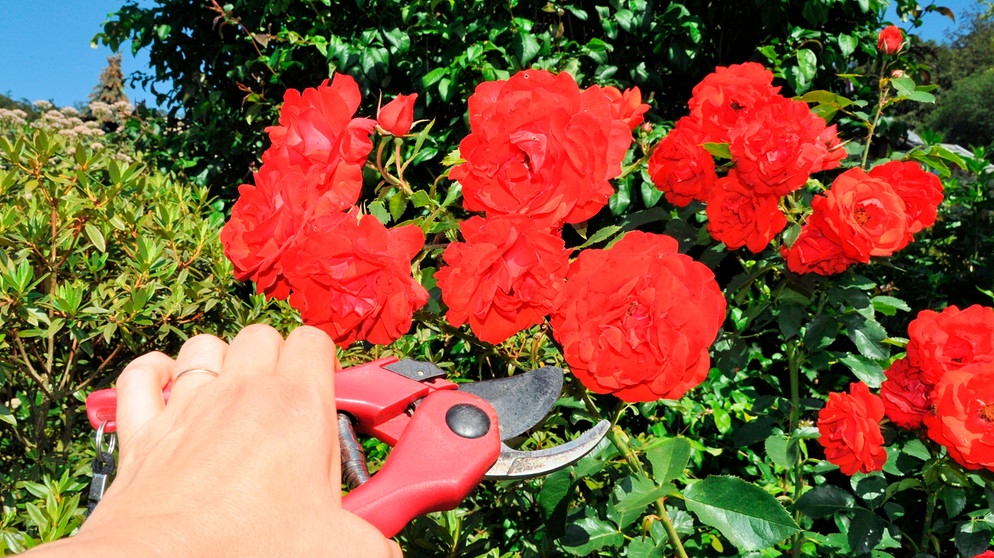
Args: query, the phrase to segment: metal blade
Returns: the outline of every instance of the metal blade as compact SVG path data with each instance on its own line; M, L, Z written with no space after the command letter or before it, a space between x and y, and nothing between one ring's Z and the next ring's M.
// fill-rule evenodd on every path
M533 427L546 416L558 399L561 392L563 381L563 371L559 368L549 366L505 378L460 384L459 390L478 396L492 405L498 415L501 439L506 440L515 437Z
M606 434L611 425L608 421L603 420L574 440L557 447L534 451L520 451L512 449L502 444L502 450L496 462L485 475L485 479L498 480L512 480L545 475L573 464L595 448Z

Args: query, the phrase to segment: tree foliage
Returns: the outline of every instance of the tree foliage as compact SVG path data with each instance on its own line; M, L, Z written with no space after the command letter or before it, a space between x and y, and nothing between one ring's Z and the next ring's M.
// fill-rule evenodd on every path
M701 0L661 4L640 0L582 2L535 0L444 2L439 0L299 1L238 0L225 5L187 0L162 0L147 9L130 1L107 22L99 39L116 50L130 40L132 51L149 50L151 71L135 78L150 86L171 119L198 123L194 126L167 126L154 150L163 152L170 164L184 166L190 176L231 198L236 185L247 180L263 148L264 128L274 122L285 89L310 87L338 71L357 78L367 99L376 99L379 92L420 92L423 109L439 122L440 135L425 156L445 154L465 133L463 102L479 81L502 78L526 66L573 72L579 81L640 86L655 107L654 119L674 119L689 96L691 87L715 67L752 59L768 64L795 93L841 84L835 75L872 58L877 22L886 0L756 0L718 4Z

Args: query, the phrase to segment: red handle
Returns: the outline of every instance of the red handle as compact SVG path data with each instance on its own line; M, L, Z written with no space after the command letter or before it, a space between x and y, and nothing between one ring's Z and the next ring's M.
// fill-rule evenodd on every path
M457 390L455 384L439 378L426 382L414 381L382 367L395 363L397 358L388 358L339 371L335 375L337 409L352 416L359 431L395 445L384 465L370 480L345 496L342 506L376 526L386 537L394 536L413 518L428 512L453 509L476 487L499 456L501 445L497 415L491 405L477 396ZM92 392L86 399L87 416L95 429L104 423L104 433L114 432L117 400L116 389L106 389ZM419 401L416 414L405 412L414 401ZM163 390L163 399L168 400L170 385Z
M403 436L397 443L383 466L369 481L347 494L342 506L374 525L387 537L393 537L413 518L429 512L453 509L482 481L486 472L498 458L501 446L496 412L488 403L469 393L448 390L431 393L420 403Z

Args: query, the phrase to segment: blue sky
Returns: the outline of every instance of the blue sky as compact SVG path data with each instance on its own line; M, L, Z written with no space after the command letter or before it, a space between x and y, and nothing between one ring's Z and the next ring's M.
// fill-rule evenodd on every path
M38 100L53 100L58 107L85 102L112 52L106 47L91 48L90 41L101 29L109 14L124 4L124 0L0 0L0 22L3 28L0 38L0 91L17 99ZM946 33L957 26L947 18L933 13L916 33L926 39L942 40ZM936 4L951 8L960 20L964 20L967 11L978 9L979 3L975 0L937 0ZM147 65L147 55L142 54L136 59L125 51L122 65L126 75ZM152 104L150 93L129 89L128 93L133 101L147 100ZM147 6L156 4L153 0L140 0L139 4ZM908 25L893 21L907 30ZM925 5L931 0L920 0Z

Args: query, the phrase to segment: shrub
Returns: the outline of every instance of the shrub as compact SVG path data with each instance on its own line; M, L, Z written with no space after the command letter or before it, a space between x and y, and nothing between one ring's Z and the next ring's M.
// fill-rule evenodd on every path
M147 169L142 154L130 151L71 111L47 108L41 118L27 125L0 124L0 324L0 486L4 499L3 544L12 549L66 535L79 520L74 493L85 485L91 436L81 402L90 389L106 386L129 360L142 352L174 349L190 334L206 331L223 337L243 324L261 320L268 307L261 299L232 296L237 287L217 237L223 217L206 190ZM28 525L34 526L21 536L7 535ZM32 497L41 499L34 504L24 502Z

